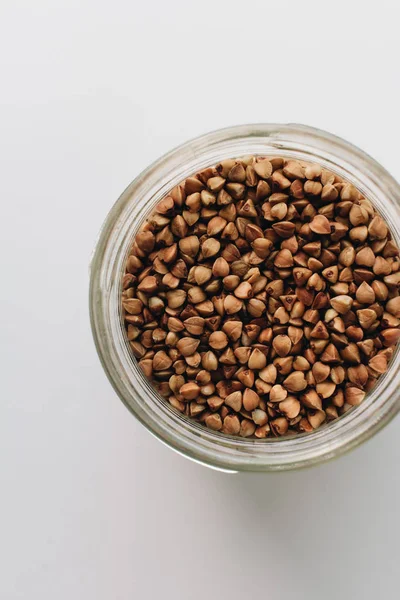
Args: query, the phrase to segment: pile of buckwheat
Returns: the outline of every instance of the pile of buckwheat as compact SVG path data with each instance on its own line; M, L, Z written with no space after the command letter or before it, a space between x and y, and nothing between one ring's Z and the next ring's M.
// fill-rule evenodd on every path
M123 317L130 346L144 374L175 409L210 428L228 434L260 438L310 432L359 404L387 369L400 335L399 252L382 217L354 186L316 164L293 160L249 156L225 161L186 179L161 201L136 236L126 264L122 295Z

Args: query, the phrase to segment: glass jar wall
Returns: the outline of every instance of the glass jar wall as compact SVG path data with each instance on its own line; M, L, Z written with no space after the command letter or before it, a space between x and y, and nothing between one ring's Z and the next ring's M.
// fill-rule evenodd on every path
M354 408L335 421L327 424L314 432L285 439L243 439L212 431L178 413L156 393L131 355L121 322L121 281L127 256L133 240L140 226L154 207L169 190L193 173L226 159L250 154L294 158L317 163L354 184L374 205L386 220L397 243L400 238L400 186L378 163L360 150L341 139L323 131L300 125L277 125L262 124L238 126L213 132L188 142L158 160L133 181L112 208L101 230L91 265L90 306L93 335L102 364L113 386L123 402L148 430L172 448L188 457L213 467L231 471L246 470L261 471L282 470L312 465L342 454L366 440L389 421L400 408L400 359L397 351L387 371L360 406Z

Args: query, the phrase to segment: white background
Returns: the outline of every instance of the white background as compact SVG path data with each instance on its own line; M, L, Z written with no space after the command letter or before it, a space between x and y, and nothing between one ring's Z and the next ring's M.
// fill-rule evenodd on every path
M0 188L1 192L0 481L0 600L145 600L149 599L188 600L255 597L316 600L398 598L400 475L400 423L398 418L366 445L342 459L315 469L278 475L224 475L192 463L165 448L140 426L116 397L101 368L93 346L88 317L88 265L95 238L108 209L130 181L153 160L181 142L218 127L248 122L299 122L324 128L364 148L400 179L398 140L400 135L399 20L398 2L220 1L1 0L0 9Z

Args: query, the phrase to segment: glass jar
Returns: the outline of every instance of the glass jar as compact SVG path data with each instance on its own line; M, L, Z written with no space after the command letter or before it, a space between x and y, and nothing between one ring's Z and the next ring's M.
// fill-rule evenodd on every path
M161 158L140 174L123 193L110 211L102 228L91 263L90 304L92 330L98 353L105 371L122 401L147 429L167 445L195 461L226 471L270 471L291 469L316 464L344 453L366 440L391 420L400 408L400 352L396 352L387 372L359 406L353 408L337 420L323 426L312 433L299 435L285 439L252 439L235 437L210 430L180 414L161 398L151 386L132 357L121 321L121 280L130 246L141 224L159 201L170 189L192 174L224 159L252 154L290 157L318 163L354 184L375 206L387 221L396 242L400 242L400 186L385 169L369 156L344 140L323 131L302 125L254 124L227 128L204 135L182 145Z

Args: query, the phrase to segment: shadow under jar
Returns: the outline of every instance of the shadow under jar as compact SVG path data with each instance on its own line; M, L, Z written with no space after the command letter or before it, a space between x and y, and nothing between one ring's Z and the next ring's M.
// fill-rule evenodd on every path
M318 164L355 186L385 220L397 245L399 240L400 206L400 188L397 182L373 159L347 142L323 131L300 125L279 125L260 124L233 127L206 134L179 147L157 161L133 181L112 208L102 228L91 264L90 303L92 329L97 349L104 368L112 384L125 405L155 436L180 453L209 466L228 471L266 471L292 469L319 463L344 453L367 439L387 423L400 409L399 353L397 349L387 371L359 405L351 409L338 419L327 423L312 432L293 436L261 439L242 438L211 430L178 412L156 392L134 359L125 332L121 307L122 280L133 241L146 219L169 191L188 177L223 160L249 155L290 158Z

